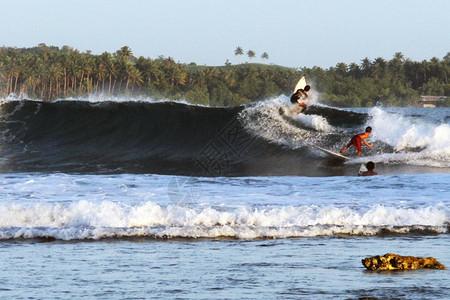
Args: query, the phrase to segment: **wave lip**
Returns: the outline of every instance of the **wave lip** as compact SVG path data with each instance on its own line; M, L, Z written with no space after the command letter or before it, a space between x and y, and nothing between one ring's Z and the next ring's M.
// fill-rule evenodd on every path
M290 238L324 236L363 236L408 235L412 234L429 235L450 233L450 222L447 209L441 205L411 209L386 207L379 204L360 212L349 208L305 206L267 207L258 209L249 207L229 208L198 207L194 208L172 205L165 207L149 202L133 207L106 201L98 204L86 201L81 201L67 205L56 204L14 205L1 205L0 210L7 217L0 221L0 239L24 239L47 238L62 240L95 240L109 238L125 238L144 237L160 239L175 238L235 238L239 239Z

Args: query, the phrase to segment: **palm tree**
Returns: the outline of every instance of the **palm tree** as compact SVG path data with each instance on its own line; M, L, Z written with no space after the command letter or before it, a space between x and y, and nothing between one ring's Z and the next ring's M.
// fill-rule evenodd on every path
M205 86L206 82L206 72L202 70L195 72L191 77L191 84L193 85L197 85L201 87L199 88L203 88Z
M68 87L69 83L68 70L70 62L71 53L73 50L67 46L63 46L62 52L61 62L63 70L63 77L64 75L63 84L63 96L66 97L67 95Z
M387 66L387 62L381 57L379 57L375 59L374 63L374 67L373 74L375 78L379 78L386 74Z
M176 63L173 59L169 57L166 61L164 68L171 85L173 86L178 85L185 85L187 74L185 70L181 65Z
M138 59L135 66L139 70L142 75L143 82L151 82L152 72L153 67L150 59L147 59L141 56Z
M235 52L234 50L235 56L241 55L245 54L244 53L242 48L238 46L235 50Z
M59 63L55 64L53 64L49 67L48 71L49 89L49 94L48 99L51 100L54 93L53 94L53 89L56 89L59 85L59 81L63 73L63 69Z
M223 80L227 87L230 89L234 88L238 80L237 81L236 75L237 75L235 70L233 69L227 70L223 77Z
M102 89L101 93L104 93L105 81L106 76L107 78L107 71L106 67L101 61L99 56L96 56L94 59L92 74L92 83L94 87L95 85L95 93L99 93L99 88L100 82L102 85Z
M401 52L396 52L393 59L389 61L389 66L395 77L401 77L402 74L404 61L405 61L404 56Z
M341 62L336 65L336 73L339 75L337 76L345 77L347 74L348 68L347 64Z
M132 50L128 46L124 46L119 50L116 51L116 55L119 59L127 61L131 58L133 58Z
M106 74L105 76L108 77L109 81L108 88L108 94L111 94L112 83L112 79L116 76L116 72L114 68L114 62L111 54L107 52L105 52L101 54L99 59L100 63L104 66Z
M9 70L10 77L11 83L10 89L10 93L12 93L16 94L18 83L19 77L22 71L22 63L20 58L17 58L12 60L11 66ZM13 80L15 78L14 82L13 84Z
M269 56L267 52L264 52L261 56L262 59L264 59L268 60L269 58Z
M363 72L364 76L369 77L371 76L372 72L372 63L369 58L368 59L367 57L362 60L361 69Z
M31 93L34 95L36 88L39 83L39 74L37 73L37 69L38 69L37 65L39 61L36 56L32 55L29 55L25 58L26 62L26 69L24 73L25 73L25 85L24 90L26 90L28 95L30 95L30 86L31 88Z
M427 74L428 74L430 70L430 66L428 61L427 60L423 60L419 67L419 70L418 70L422 75L423 79L423 83L426 83L428 79Z
M126 84L126 91L128 91L129 84L133 85L133 89L135 84L136 85L141 86L139 85L143 82L141 73L140 72L133 64L129 63L126 66L127 81Z
M92 89L93 85L93 80L92 76L96 68L96 62L94 56L89 53L85 55L84 56L85 63L84 66L85 72L84 72L86 75L86 85L87 93L90 93Z
M247 55L250 59L255 58L256 54L253 50L249 50L247 53Z
M116 88L116 84L118 80L119 86L118 88L120 92L124 80L127 80L127 68L126 70L128 63L124 60L120 59L116 59L114 60L113 61L113 69L115 72L115 78L112 89L112 91L113 95Z
M351 63L349 66L349 72L353 79L354 80L359 79L360 77L360 69L359 65L355 63Z

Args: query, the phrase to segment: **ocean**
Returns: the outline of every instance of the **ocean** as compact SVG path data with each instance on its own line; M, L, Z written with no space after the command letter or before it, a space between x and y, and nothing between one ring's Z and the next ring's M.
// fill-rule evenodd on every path
M340 109L317 104L309 107L304 115L289 116L289 99L281 96L240 107L206 107L177 102L123 99L110 101L87 99L47 102L27 100L3 100L0 104L0 299L7 299L414 299L450 299L449 270L424 270L380 272L366 271L361 262L365 257L390 253L423 257L431 256L450 267L450 108L374 108ZM348 162L334 158L316 149L315 145L337 152L357 133L363 132L367 125L374 129L368 140L374 147L364 147L360 158L353 149L347 150ZM361 165L369 161L375 162L378 176L357 177Z

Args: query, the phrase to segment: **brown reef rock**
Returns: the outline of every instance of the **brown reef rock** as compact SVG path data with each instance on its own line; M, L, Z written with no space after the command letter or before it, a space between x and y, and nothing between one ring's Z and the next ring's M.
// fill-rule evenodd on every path
M406 270L421 269L426 268L443 270L447 268L442 264L432 257L420 258L421 257L405 256L398 255L396 254L388 253L383 256L379 256L367 257L362 260L362 264L369 270Z

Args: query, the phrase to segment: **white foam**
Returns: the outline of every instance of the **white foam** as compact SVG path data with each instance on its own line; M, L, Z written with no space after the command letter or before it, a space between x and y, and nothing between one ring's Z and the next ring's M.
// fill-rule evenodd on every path
M292 118L304 127L313 129L319 131L328 132L332 132L333 128L327 121L324 117L317 115L311 115L299 114L295 116Z
M360 235L374 235L383 229L403 233L418 229L426 229L442 233L448 232L449 214L448 209L443 204L413 209L398 208L375 205L367 209L359 211L346 207L336 207L332 206L318 207L313 205L303 206L269 206L261 208L254 208L247 206L232 208L223 207L219 209L208 206L202 207L161 206L152 202L147 202L134 206L107 201L96 203L83 200L68 204L40 203L34 204L0 204L0 239L48 237L65 240L78 239L97 239L129 236L209 238L214 237L255 238L276 238L333 235L339 234Z
M95 103L102 102L119 102L117 103L132 102L156 103L163 102L179 102L165 99L157 100L151 97L137 96L116 96L107 94L103 94L99 93L100 94L90 94L86 97L72 97L57 99L56 101L62 102L63 101L78 101ZM179 101L180 102L186 104L184 101Z
M370 114L373 118L371 122L376 129L374 132L374 137L393 146L398 151L399 151L409 148L420 147L424 147L436 150L440 150L450 153L450 126L447 124L435 124L427 122L421 119L415 119L410 117L389 113L378 108L372 108Z
M144 96L117 96L106 94L99 93L97 94L93 93L85 97L74 97L60 98L53 101L54 102L75 101L95 103L108 102L115 102L120 103L131 102L154 103L164 103L166 102L183 104L193 106L208 107L208 105L197 104L193 104L184 99L175 100L169 99L156 99L152 97ZM42 102L45 100L35 99L31 99L25 94L16 95L12 93L7 97L0 99L0 101L13 101L24 100L38 102Z
M387 112L379 108L372 108L369 113L373 119L369 122L374 129L373 139L381 141L393 147L398 153L390 155L385 155L381 158L390 161L406 161L411 164L432 166L439 167L450 167L450 125L443 123L438 124L427 120L423 118L416 118ZM416 147L421 151L410 151Z
M260 102L247 106L240 114L241 121L252 134L263 138L273 143L287 146L291 148L297 148L304 145L313 143L317 138L317 133L311 131L310 128L319 131L332 131L332 126L329 125L326 119L321 116L315 115L308 115L291 113L292 105L286 96L280 96L280 97ZM279 113L280 108L285 111L285 116ZM293 120L290 122L286 118Z
M26 93L22 92L21 92L18 94L12 93L7 96L8 97L2 98L1 97L0 101L7 100L5 101L9 101L20 100L29 99L28 95Z

